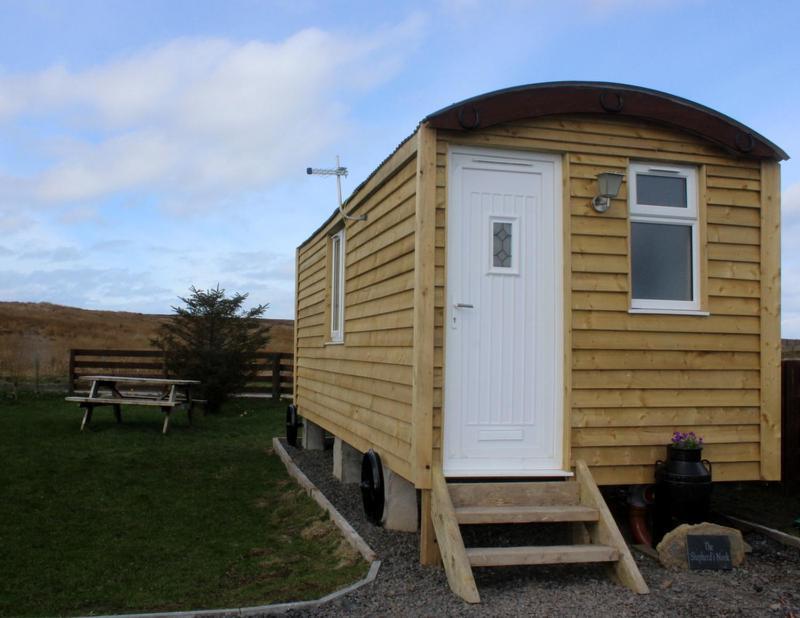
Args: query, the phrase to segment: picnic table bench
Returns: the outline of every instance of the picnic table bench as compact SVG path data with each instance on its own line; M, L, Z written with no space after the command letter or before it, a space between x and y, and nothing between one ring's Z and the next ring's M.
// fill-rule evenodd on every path
M81 427L81 432L91 421L93 408L103 406L112 406L117 423L122 423L121 405L153 407L159 408L165 416L162 431L163 435L168 432L171 412L177 408L186 408L190 425L194 406L198 401L192 398L192 387L201 383L196 380L150 378L144 377L105 376L83 376L79 379L92 382L87 396L68 396L65 401L76 402L84 411ZM152 385L158 392L152 394L139 392L131 393L123 393L125 385L138 387Z

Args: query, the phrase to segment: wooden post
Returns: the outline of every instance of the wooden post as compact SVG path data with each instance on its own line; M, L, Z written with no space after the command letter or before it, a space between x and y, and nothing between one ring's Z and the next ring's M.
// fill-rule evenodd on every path
M68 373L68 393L70 396L74 395L74 385L76 377L75 374L75 352L74 348L69 350Z
M281 379L280 370L280 353L275 353L272 357L272 399L274 403L280 400Z
M297 390L297 381L298 337L299 303L299 277L300 273L299 266L299 261L300 248L298 247L295 253L295 292L294 315L293 344L292 388L292 401L296 406L298 401Z
M162 411L165 416L162 431L162 435L166 435L168 433L170 421L170 414L173 408L165 406L162 406Z
M411 462L413 479L417 488L430 490L433 446L434 347L435 271L436 150L436 131L422 124L418 129L415 228L413 337L412 364L412 393ZM428 547L421 550L422 554L429 555L435 548Z
M765 161L761 163L760 268L761 303L760 310L761 341L760 424L760 475L762 480L781 480L781 415L780 390L781 366L780 310L780 166L776 161Z
M432 518L431 503L431 490L421 489L420 538L420 563L427 566L437 566L441 565L441 555L436 541Z
M91 422L93 407L90 403L84 406L85 412L81 424L80 431L84 431L85 427Z
M295 356L291 354L287 355L281 357L286 358L289 362L284 366L288 368L289 372L288 382L291 384L292 392L292 397L294 397L295 387L295 373L294 362Z
M562 218L561 223L562 245L562 302L563 362L561 367L563 387L562 394L563 398L562 407L562 470L570 470L572 458L572 343L573 336L572 327L572 246L571 185L570 153L566 152L562 157Z

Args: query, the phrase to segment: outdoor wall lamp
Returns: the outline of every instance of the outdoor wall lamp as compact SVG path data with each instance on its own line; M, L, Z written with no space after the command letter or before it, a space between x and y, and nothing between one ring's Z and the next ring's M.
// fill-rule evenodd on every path
M592 205L595 211L599 213L603 213L608 210L611 204L611 199L617 196L625 174L618 172L604 172L597 175L599 193L592 201Z

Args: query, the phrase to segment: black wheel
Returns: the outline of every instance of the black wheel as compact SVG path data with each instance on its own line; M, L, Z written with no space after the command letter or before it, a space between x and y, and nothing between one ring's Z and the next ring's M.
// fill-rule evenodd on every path
M293 403L287 407L286 416L286 433L287 443L293 447L297 447L298 421L297 408Z
M364 456L362 460L362 466L361 483L360 485L365 514L368 520L375 525L381 525L384 508L384 480L380 456L371 449Z

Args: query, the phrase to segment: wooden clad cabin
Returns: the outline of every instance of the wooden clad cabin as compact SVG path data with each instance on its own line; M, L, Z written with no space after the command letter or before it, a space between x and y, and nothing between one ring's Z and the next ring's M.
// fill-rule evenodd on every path
M446 477L565 477L582 459L599 485L653 483L654 465L675 429L702 434L716 481L780 479L780 332L779 319L780 163L788 155L759 134L716 111L662 92L619 84L564 82L524 86L478 96L433 113L353 192L343 209L366 221L346 220L337 211L297 249L297 277L295 402L301 415L361 451L374 448L388 468L423 490L423 544L435 468ZM621 188L604 213L594 209L599 173L623 173Z

